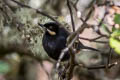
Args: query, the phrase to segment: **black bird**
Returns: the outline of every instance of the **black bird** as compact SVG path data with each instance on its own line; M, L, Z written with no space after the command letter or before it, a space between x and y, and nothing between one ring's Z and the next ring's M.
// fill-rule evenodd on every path
M43 25L44 24L38 24L42 27L45 28L45 32L43 36L42 44L44 49L48 55L49 56L55 60L58 60L62 50L66 47L66 42L67 38L70 34L66 29L60 26L58 26L60 25L54 22L49 22L47 23ZM79 51L81 49L88 49L98 51L100 50L98 50L90 47L84 46L80 41L77 46L77 50L79 47ZM69 52L66 52L62 60L63 61L67 60L71 57L70 56Z

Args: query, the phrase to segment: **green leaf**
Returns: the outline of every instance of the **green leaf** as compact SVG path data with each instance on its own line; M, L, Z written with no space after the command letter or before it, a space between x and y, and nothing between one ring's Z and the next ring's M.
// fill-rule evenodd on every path
M9 64L3 61L0 61L0 74L5 74L9 72L10 70L10 68Z
M103 30L109 34L110 33L107 27L107 25L103 24L102 25Z
M112 33L110 38L109 41L110 47L114 49L114 51L118 54L120 54L120 38L119 40L120 34L120 30L118 29L116 30Z
M115 37L113 38L118 37L120 36L120 29L116 29L111 35L111 37Z
M116 24L120 24L120 14L116 14L114 18L115 25Z
M120 41L117 40L113 38L110 38L110 44L111 48L113 48L116 53L120 55Z
M113 31L118 30L114 27L112 27L112 32L115 32Z

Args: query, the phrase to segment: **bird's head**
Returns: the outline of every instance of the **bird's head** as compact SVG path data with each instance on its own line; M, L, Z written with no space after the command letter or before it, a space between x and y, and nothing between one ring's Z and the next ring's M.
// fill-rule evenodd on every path
M52 36L56 35L58 31L59 27L59 25L57 23L53 22L49 22L47 23L43 24L45 25L39 24L40 26L45 28L47 33Z

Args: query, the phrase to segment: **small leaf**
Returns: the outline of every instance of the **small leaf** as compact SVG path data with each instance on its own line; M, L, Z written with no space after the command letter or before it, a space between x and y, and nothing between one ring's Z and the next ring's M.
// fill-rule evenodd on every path
M114 20L115 24L120 24L120 14L116 14Z
M113 48L116 53L120 54L120 38L119 40L120 34L120 30L118 29L116 30L112 33L110 38L109 41L110 47Z
M114 27L112 27L112 32L115 32L113 31L118 30Z
M120 55L120 41L117 40L113 38L110 38L110 45L114 50L116 53Z
M111 37L115 37L113 38L120 36L120 29L116 29L111 35Z
M5 74L9 72L10 70L10 68L9 64L3 61L0 61L0 74Z
M109 34L110 34L110 32L106 25L104 24L102 24L102 26L103 30Z

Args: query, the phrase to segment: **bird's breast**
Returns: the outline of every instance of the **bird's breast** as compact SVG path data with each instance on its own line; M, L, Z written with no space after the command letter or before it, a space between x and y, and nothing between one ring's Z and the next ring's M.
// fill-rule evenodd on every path
M66 40L68 36L67 34L64 34L65 33L64 31L63 32L62 33L61 32L57 36L49 36L49 35L45 35L43 36L42 44L43 44L43 47L46 52L48 55L49 56L54 59L53 59L58 60L59 56L60 56L61 52L66 47ZM68 52L65 54L65 56L63 57L63 60L68 60L70 55L68 54ZM63 32L64 32L64 33Z

